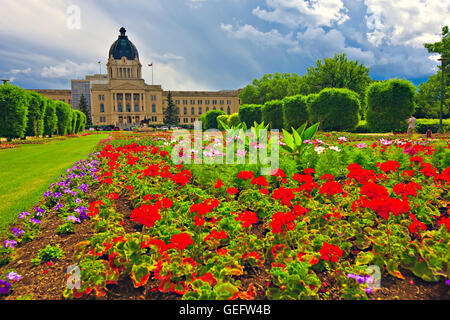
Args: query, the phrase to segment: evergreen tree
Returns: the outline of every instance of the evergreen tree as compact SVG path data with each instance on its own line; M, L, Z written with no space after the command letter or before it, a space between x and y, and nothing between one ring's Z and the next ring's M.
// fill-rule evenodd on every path
M163 109L164 119L164 123L170 125L177 125L179 122L179 113L178 115L177 109L172 99L171 93L169 90L167 98L167 107Z
M84 113L86 116L87 120L86 125L90 126L92 125L92 121L89 108L88 107L87 101L84 95L83 94L80 96L79 107L80 111Z

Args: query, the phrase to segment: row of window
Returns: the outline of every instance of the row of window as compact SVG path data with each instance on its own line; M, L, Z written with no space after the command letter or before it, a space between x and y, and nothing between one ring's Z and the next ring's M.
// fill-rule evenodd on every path
M175 104L179 105L182 101L183 106L184 105L190 104L188 103L189 101L191 105L196 105L194 104L202 105L202 104L206 105L210 105L210 104L214 105L221 104L219 105L224 105L225 104L225 100L221 100L220 99L218 104L217 102L218 100L205 100L197 99L199 100L192 99L190 100L175 100ZM226 104L229 105L231 104L231 100L226 100ZM212 102L212 103L209 102L213 101Z
M104 113L105 112L105 108L103 103L101 104L100 105L100 113ZM121 103L119 103L118 106L118 112L123 112L123 107ZM131 112L131 105L127 104L126 107L126 112ZM156 105L152 103L152 113L156 113ZM139 105L135 105L134 108L134 112L139 112ZM183 115L187 115L188 111L186 106L183 109ZM201 115L203 111L202 107L198 107L198 114ZM230 115L231 113L231 109L229 105L227 108L227 114ZM191 115L195 114L195 108L191 106ZM206 107L205 113L206 112L210 111L210 107ZM178 107L176 111L178 115L180 113L180 109ZM220 111L224 111L224 107L220 107ZM144 106L142 106L142 111L144 111ZM214 106L212 110L216 110L216 106L215 108ZM114 110L115 112L115 108L114 106Z

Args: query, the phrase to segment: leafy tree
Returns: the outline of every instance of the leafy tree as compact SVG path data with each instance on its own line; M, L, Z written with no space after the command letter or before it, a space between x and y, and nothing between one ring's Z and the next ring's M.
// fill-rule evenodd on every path
M164 117L164 123L170 125L177 125L179 122L179 114L177 113L177 109L172 99L172 96L170 90L168 93L167 100L168 104L166 108L165 107L163 111Z
M43 136L47 135L48 137L52 137L52 136L55 132L57 128L58 118L56 112L56 104L54 101L47 99L46 107L44 117L44 127Z
M254 122L261 123L261 111L262 105L254 104L244 104L239 107L239 111L238 112L240 121L245 123L248 129L252 126L253 126Z
M343 88L324 88L311 103L309 110L310 119L311 123L320 122L321 129L325 131L341 131L354 129L358 124L360 120L360 103L357 93L351 90Z
M21 88L8 84L0 85L0 137L6 137L10 141L14 138L23 138L27 127L28 102L29 102L27 93Z
M288 130L293 127L295 129L299 128L302 124L308 121L309 117L307 106L307 97L302 95L294 95L296 96L291 96L283 98L283 115L284 127Z
M27 94L29 98L28 109L28 116L27 127L25 135L28 136L42 136L44 129L44 116L47 103L47 99L43 96L36 92L28 91L27 90Z
M79 107L80 111L84 113L86 117L86 124L90 126L91 124L92 126L92 121L90 112L87 101L84 95L83 94L80 96Z
M240 94L240 97L242 104L263 104L271 100L282 99L287 96L298 94L305 94L309 93L309 87L304 78L294 73L286 73L282 74L278 72L274 74L266 74L260 79L254 79L252 83L244 88Z
M271 129L282 129L283 127L283 101L281 100L273 100L265 103L262 108L261 112L262 116L262 120L265 124L269 124L271 125Z
M366 94L367 111L366 118L368 127L374 132L387 132L393 130L398 130L405 127L408 117L414 112L415 106L414 98L416 89L414 85L408 80L391 79L386 81L373 83L368 88Z
M438 71L438 73L429 77L427 81L423 83L419 84L417 93L415 97L416 101L416 107L415 114L416 118L439 118L440 106L441 84L441 71ZM450 91L450 87L448 85L445 89L447 98L444 104L443 117L448 119L449 115L449 111L447 107L450 102L449 95Z
M210 110L201 116L200 119L202 121L203 129L217 129L218 125L217 118L220 116L226 115L227 114L223 111L219 110Z
M356 92L359 96L360 102L364 105L364 96L366 88L372 82L369 73L370 69L357 61L348 60L346 53L340 54L335 53L334 58L326 58L322 61L318 59L317 66L308 68L305 75L306 81L310 87L312 93L317 93L326 88L346 88Z

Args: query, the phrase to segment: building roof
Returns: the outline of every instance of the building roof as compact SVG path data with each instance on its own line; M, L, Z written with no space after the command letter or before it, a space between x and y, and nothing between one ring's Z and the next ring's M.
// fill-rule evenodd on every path
M129 60L133 60L137 57L139 59L137 48L135 46L128 38L125 34L126 32L125 28L122 27L120 30L120 34L115 42L111 46L109 53L109 57L113 57L114 59L119 60L125 57Z

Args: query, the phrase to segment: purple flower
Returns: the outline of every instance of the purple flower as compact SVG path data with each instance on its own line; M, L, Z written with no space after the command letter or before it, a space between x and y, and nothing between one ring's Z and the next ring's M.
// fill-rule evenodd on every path
M41 224L41 221L37 219L33 218L31 218L30 221L31 222L34 224Z
M67 221L71 221L73 223L81 223L80 219L72 215L67 217Z
M12 231L15 237L19 237L20 235L24 234L24 231L20 230L17 228L11 228L10 230Z
M88 186L89 185L84 183L82 184L77 188L83 192L87 192Z
M6 281L0 279L0 294L6 295L7 294L8 294L12 285L12 284Z
M364 289L367 294L369 294L373 292L373 288L371 287L366 288Z
M21 212L18 217L18 219L23 219L31 214L28 212Z
M38 216L42 216L43 213L44 215L45 211L45 210L39 207L36 207L35 209L37 213L36 215Z
M76 198L75 201L76 204L78 204L82 203L82 200L78 198Z
M22 276L14 272L10 272L6 275L6 279L14 282L21 280Z
M88 209L89 208L86 208L85 206L81 206L73 210L76 212L81 215L82 213L86 213Z
M349 273L347 276L347 278L352 278L356 279L356 275L353 273Z
M52 192L51 191L47 191L44 193L44 197L46 198L52 196Z
M7 247L14 248L17 243L15 240L5 240L4 243L4 248L9 248Z
M450 285L450 279L447 279L445 283L446 285Z
M56 199L60 198L62 195L62 193L60 192L57 192L53 193L53 198Z
M55 211L57 211L63 207L65 206L61 203L58 203L54 208Z
M85 220L89 218L86 212L81 212L79 217L81 220Z

